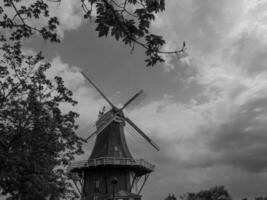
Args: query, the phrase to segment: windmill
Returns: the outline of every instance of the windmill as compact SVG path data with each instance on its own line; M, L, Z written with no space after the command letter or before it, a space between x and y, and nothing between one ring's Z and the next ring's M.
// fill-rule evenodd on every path
M121 108L116 107L92 81L83 73L82 74L88 81L100 94L112 108L106 112L100 112L99 118L96 123L96 130L89 132L89 136L86 138L86 142L96 134L96 139L94 147L88 160L70 163L68 170L69 172L78 174L78 179L74 180L75 185L80 194L82 200L104 200L108 199L127 200L141 200L141 195L140 194L151 172L154 171L154 165L151 164L142 159L137 160L133 158L128 148L125 137L124 130L124 126L127 124L133 128L135 132L139 134L154 148L159 152L159 147L129 118L124 115L123 110L144 92L141 90L130 98Z

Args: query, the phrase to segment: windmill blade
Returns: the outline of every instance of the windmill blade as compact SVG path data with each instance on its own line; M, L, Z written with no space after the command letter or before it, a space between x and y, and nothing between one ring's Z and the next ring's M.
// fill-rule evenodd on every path
M105 122L102 122L100 127L98 127L96 131L95 131L86 138L85 141L87 142L92 136L97 135L102 131L116 118L117 114L116 113L114 114L109 114L113 116L108 117L108 119L105 119Z
M85 139L85 142L88 142L89 139L95 135L97 130L95 131L91 134Z
M85 73L81 72L81 73L93 87L98 91L101 95L108 103L112 108L116 108L111 102L104 94L94 83L94 82L89 79L89 78Z
M158 151L160 150L159 146L152 141L137 125L128 118L126 117L124 117L125 121L127 121L140 135L146 140Z
M96 123L97 121L94 122L89 125L88 132L88 134L91 134L85 139L83 140L86 142L94 135L96 130L97 130Z
M131 98L126 102L120 110L122 110L126 107L134 100L143 93L143 90L141 90L137 93Z

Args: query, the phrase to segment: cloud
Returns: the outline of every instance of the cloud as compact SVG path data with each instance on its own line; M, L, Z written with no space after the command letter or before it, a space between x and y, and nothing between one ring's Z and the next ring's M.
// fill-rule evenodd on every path
M63 31L75 30L79 28L81 26L83 18L83 12L81 7L81 3L71 0L64 0L59 3L55 3L53 2L49 3L51 15L58 17L58 19L60 23L59 30L62 35L65 32Z
M51 67L47 73L48 77L53 78L54 76L58 76L62 77L64 82L65 86L73 92L73 99L79 102L75 107L70 106L62 105L62 109L67 111L71 110L77 112L79 116L77 123L79 127L77 134L83 138L87 138L92 131L95 130L95 123L97 119L98 113L104 106L109 107L103 99L96 91L87 81L80 73L81 69L75 66L71 66L63 61L60 57L56 57L51 60ZM83 159L87 159L92 148L93 147L94 139L93 139L88 142L89 143L84 145L85 154L78 157L77 160Z
M266 191L267 177L266 136L267 102L266 43L266 18L264 1L218 1L208 0L202 1L190 0L168 1L166 14L159 17L152 28L164 34L169 43L167 43L166 50L178 47L180 41L187 40L189 57L179 60L174 57L167 57L168 63L165 69L166 73L176 73L178 85L182 80L185 84L183 90L185 94L191 92L192 87L188 87L189 83L200 89L194 93L184 102L167 94L160 99L133 108L126 114L161 147L161 152L154 152L144 140L130 129L126 130L129 145L137 159L139 155L156 164L156 172L152 175L150 184L145 188L146 195L151 198L166 197L170 191L179 194L220 184L225 185L233 195L239 197L254 194L259 195ZM55 68L53 74L59 74L63 76L66 83L74 92L74 97L79 101L79 105L75 108L80 114L79 124L81 128L79 133L85 136L88 124L96 120L97 113L105 103L93 89L89 87L78 71L76 67L70 66L57 57L51 61ZM166 196L160 191L166 191Z
M266 149L265 144L267 140L265 120L267 116L266 105L267 95L259 96L255 95L255 98L246 99L244 103L245 96L244 92L234 97L230 96L219 97L215 100L201 104L179 104L164 99L136 109L130 113L132 118L149 133L152 138L155 138L162 147L159 160L168 158L168 162L173 163L177 161L183 165L194 167L205 167L224 164L237 166L245 170L257 172L264 171L267 165L265 153ZM266 93L266 87L253 94ZM252 96L252 92L248 96Z
M267 165L266 148L267 135L265 134L267 113L266 105L267 79L261 74L251 77L244 76L238 73L231 73L218 65L208 69L206 75L198 77L198 81L204 88L206 99L205 101L192 100L187 103L179 103L173 97L166 95L160 100L155 100L147 104L133 108L126 114L161 147L161 152L156 152L136 133L132 129L126 128L128 143L136 158L142 157L156 164L156 171L152 177L153 187L149 183L145 191L147 196L153 198L151 191L158 187L165 191L170 192L174 191L180 194L186 191L197 190L214 185L221 184L228 186L235 195L242 193L240 187L248 188L249 180L258 180L257 186L266 182L266 169ZM80 102L75 109L80 115L79 123L80 127L79 134L85 137L90 123L96 120L97 113L105 103L99 95L86 82L84 78L80 75L78 67L70 66L57 57L52 60L53 69L50 74L63 76L66 84L74 93L74 98ZM86 145L87 154L82 157L87 158L90 151L87 147L92 145ZM248 183L243 185L237 180L241 179ZM262 191L256 187L252 187L254 191Z
M55 57L51 62L52 67L49 72L49 76L55 76L57 75L62 77L64 81L66 87L70 89L73 93L73 98L78 101L78 105L74 107L74 110L80 114L79 121L82 131L81 132L85 137L86 133L86 127L92 123L97 120L98 111L102 109L103 106L107 104L103 99L96 91L93 87L89 85L89 84L80 72L80 68L75 66L71 66L68 64L63 62L60 57Z
M161 191L174 192L178 195L190 191L196 191L216 185L225 185L230 192L236 197L249 197L264 194L267 177L267 159L266 154L267 150L266 145L267 139L266 130L267 108L266 83L262 85L263 79L256 84L252 84L246 87L240 84L239 90L234 87L228 87L228 93L224 87L223 92L208 101L199 103L194 102L183 104L164 98L163 99L135 109L130 112L130 116L161 148L160 152L153 152L149 146L143 140L135 142L134 147L130 145L136 155L144 157L156 165L156 172L152 175L152 179L145 189L145 195L152 199L160 196L162 199L169 194L156 193L154 195L155 187Z
M201 1L189 0L191 1L168 1L165 14L158 16L158 20L153 25L153 29L164 35L168 42L165 49L169 50L177 48L179 41L186 40L188 46L189 60L182 62L175 57L167 57L166 73L177 73L177 83L185 82L183 91L189 93L192 88L185 87L193 82L202 90L201 94L197 93L190 98L187 102L165 98L132 110L131 116L161 147L161 151L157 153L144 153L142 147L139 152L156 163L159 168L155 179L162 179L158 183L160 188L165 187L167 191L191 191L195 188L199 189L219 184L226 185L235 196L263 194L267 179L266 135L267 105L266 47L267 43L266 14L267 1L213 1L209 0ZM167 190L167 185L172 188Z

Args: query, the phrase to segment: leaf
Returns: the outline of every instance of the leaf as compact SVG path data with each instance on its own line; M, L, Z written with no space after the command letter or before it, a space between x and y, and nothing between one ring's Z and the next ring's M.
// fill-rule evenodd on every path
M66 199L74 191L68 183L66 171L54 170L60 166L62 167L75 157L73 155L82 153L82 145L81 140L75 133L77 128L76 119L79 115L72 111L66 113L61 111L60 104L76 104L77 102L72 99L72 92L65 87L61 77L55 77L53 84L46 76L45 71L50 68L50 63L44 63L42 54L30 55L24 55L21 50L21 43L15 43L13 44L7 43L2 45L3 55L0 62L0 86L2 86L0 92L0 155L0 167L2 175L0 179L1 193L8 194L14 199L18 193L22 195L20 199L37 199L44 200L48 195L52 195L57 199Z

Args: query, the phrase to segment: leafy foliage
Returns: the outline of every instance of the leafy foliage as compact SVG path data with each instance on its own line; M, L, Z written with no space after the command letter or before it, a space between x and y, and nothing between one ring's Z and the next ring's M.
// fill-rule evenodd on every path
M167 200L177 200L177 199L174 194L170 194L164 199Z
M182 199L187 200L231 200L231 197L227 190L222 186L216 186L207 190L203 190L196 193L189 193L182 198Z
M255 200L267 200L267 196L262 196L260 197L256 197Z
M225 188L224 186L214 186L216 187L212 187L207 190L202 190L196 193L192 192L190 192L179 197L180 200L232 200L231 196ZM177 199L174 194L170 194L163 200L177 200ZM262 196L254 198L254 200L267 200L267 196ZM247 198L243 198L242 200L247 200Z
M165 7L165 0L80 0L81 6L84 12L84 19L96 24L96 30L100 38L110 36L117 40L121 40L124 44L130 46L132 52L137 44L138 45L144 48L147 57L145 60L147 66L153 66L160 62L165 62L161 55L162 54L175 54L182 53L185 48L184 46L179 50L168 52L161 51L162 46L166 43L162 36L150 33L149 27L151 23L155 18L156 13L164 11ZM53 42L59 42L60 40L57 34L58 19L54 16L50 16L49 10L49 6L48 2L59 2L62 0L34 0L30 1L26 0L4 0L4 6L0 6L0 15L3 15L0 19L0 28L8 29L12 32L8 38L15 41L30 37L37 32L46 40ZM33 21L41 22L38 28L30 23ZM94 8L96 11L96 15L92 15ZM13 14L10 14L9 10L13 10ZM44 25L43 21L48 21Z
M159 49L166 43L162 36L150 33L149 28L151 23L155 18L156 13L164 11L165 7L165 0L87 0L83 0L83 7L86 13L83 17L91 19L92 8L96 7L96 13L97 13L95 22L97 25L96 30L100 37L107 36L109 35L113 37L117 40L122 40L125 45L129 45L133 50L136 44L144 48L147 56L146 62L148 66L153 66L159 62L164 62L164 61L160 54L177 54L183 52L184 48L183 49L170 52L164 52ZM91 6L90 5L89 9L85 2L89 2Z
M71 199L76 196L66 176L64 169L68 162L74 158L74 155L82 153L82 144L81 140L75 133L77 127L75 120L79 115L71 111L63 113L60 107L61 103L74 105L77 103L72 98L72 92L65 87L61 77L55 77L54 81L47 79L45 72L51 65L43 62L43 58L41 54L33 55L35 56L22 54L20 44L18 41L13 45L3 45L1 50L3 51L3 57L0 63L0 161L0 183L1 193L11 195L10 199L25 199L29 200L44 199L50 195L50 199Z
M9 31L9 39L15 41L20 40L24 38L29 38L34 35L35 31L42 35L45 40L49 40L52 42L58 42L60 41L56 31L57 25L59 25L58 19L54 16L50 16L49 7L46 1L40 0L29 1L17 0L3 0L3 6L0 6L0 27ZM42 21L41 19L48 21L39 27L32 25L33 20L37 20Z
M161 62L164 60L159 56L160 48L165 42L161 36L157 36L149 33L149 28L151 21L155 19L154 13L164 10L164 0L156 1L147 1L141 0L116 2L114 1L100 0L96 1L92 0L90 2L96 4L96 8L97 14L95 22L97 25L96 30L99 34L99 37L106 36L110 33L110 35L114 37L118 40L121 39L126 45L130 45L133 49L135 44L139 44L146 49L146 54L148 57L146 60L148 66L154 66L157 62ZM127 8L132 7L134 10L131 14ZM141 43L141 39L145 41Z

